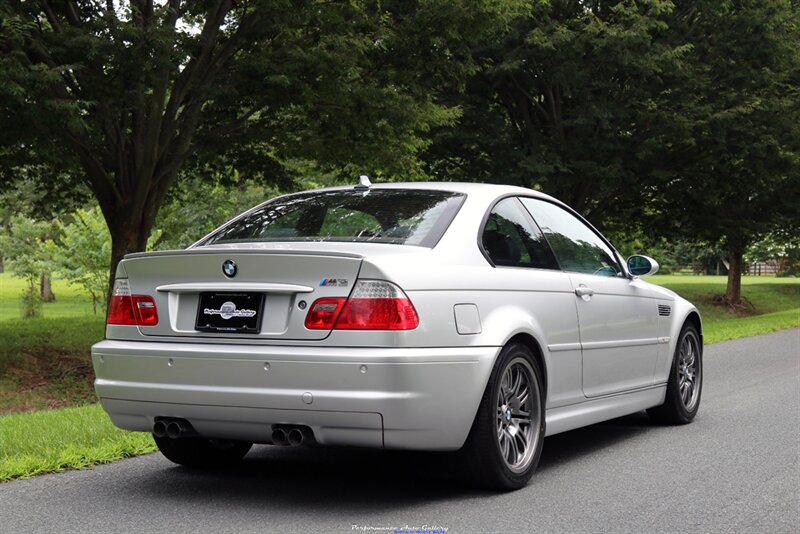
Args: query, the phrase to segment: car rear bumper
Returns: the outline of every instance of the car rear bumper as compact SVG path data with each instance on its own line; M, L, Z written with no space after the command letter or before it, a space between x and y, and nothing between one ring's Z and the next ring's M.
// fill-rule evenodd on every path
M318 444L435 450L459 449L467 437L499 347L417 348L341 348L119 341L107 340L92 346L92 357L97 378L94 385L103 406L118 427L136 431L151 431L155 416L178 417L189 420L201 436L269 443L273 424L309 425Z

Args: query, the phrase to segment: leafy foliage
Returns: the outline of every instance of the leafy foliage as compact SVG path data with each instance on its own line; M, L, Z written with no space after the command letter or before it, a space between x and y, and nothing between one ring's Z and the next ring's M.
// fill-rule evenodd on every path
M420 176L416 155L429 144L425 135L431 128L452 123L459 109L436 101L435 90L473 68L462 44L474 27L491 28L503 23L519 2L444 1L440 2L278 2L265 0L192 2L187 0L111 2L40 2L6 2L0 8L2 27L0 70L0 145L11 163L49 164L86 182L100 205L112 237L112 267L127 252L143 250L164 199L186 165L205 170L234 165L247 168L270 184L286 182L291 172L285 161L306 159L348 173L357 168L372 168L375 174ZM445 20L453 29L443 34L435 31Z
M20 215L11 218L8 231L0 235L0 253L4 258L11 272L17 276L26 280L26 286L21 299L23 317L34 317L39 315L41 311L41 299L39 294L38 283L41 276L50 274L51 266L49 253L43 246L44 241L52 233L52 225L47 222L39 221Z
M91 189L112 233L111 265L127 252L143 249L155 225L165 229L159 247L182 246L235 211L238 202L214 184L244 192L243 184L258 183L264 192L347 181L366 171L377 179L439 179L511 183L541 189L564 200L606 231L640 230L653 235L725 245L731 269L728 300L737 302L744 249L765 232L796 227L800 192L800 31L794 0L743 2L708 0L471 0L352 2L259 0L62 2L14 0L0 5L0 182L43 184L41 198L25 208L46 218L71 209ZM182 181L173 198L197 198L208 210L172 207L155 222L174 185Z
M249 184L234 177L232 184L214 183L198 178L187 178L179 183L172 191L160 212L155 225L159 233L157 240L150 237L155 250L180 249L187 247L231 218L248 209L276 195L276 191L257 185Z
M682 118L685 129L682 136L665 149L665 173L670 177L652 203L657 218L671 233L713 241L722 240L728 251L729 279L726 297L731 304L739 303L743 255L748 245L761 235L797 219L797 207L800 203L800 47L800 26L795 5L787 0L770 0L762 2L681 1L671 22L676 33L689 40L693 47L692 60L674 88L669 104L671 110Z
M651 162L669 134L671 117L661 112L659 105L665 90L665 77L681 68L689 47L664 40L672 3L650 0L636 2L557 0L531 3L528 14L514 21L507 33L475 51L485 67L468 81L466 93L451 96L463 109L463 116L457 128L437 130L435 143L428 155L431 173L443 179L461 179L515 184L540 189L563 200L598 224L620 223L629 212L639 213L653 185L660 179Z
M98 306L105 310L108 288L108 271L111 260L111 237L102 214L98 207L87 209L78 209L68 216L67 223L58 218L55 222L57 238L48 240L42 244L43 253L49 259L47 264L49 271L58 277L80 286L91 296L94 313L96 314ZM161 230L153 232L148 241L147 249L152 249L153 243L161 237Z
M796 3L786 0L751 2L677 0L599 1L556 0L532 4L528 16L514 20L507 34L474 50L484 68L469 78L465 93L453 93L449 99L464 110L458 126L434 131L435 142L427 154L430 172L438 178L510 183L540 189L567 202L603 229L628 234L638 228L647 233L725 245L731 270L728 301L738 302L743 250L759 235L797 220L800 195L800 39Z
M20 305L23 318L27 319L40 316L42 312L42 308L43 300L34 282L33 284L29 283L22 292L20 299Z
M81 286L91 296L94 313L97 313L98 302L104 310L106 301L106 292L108 288L108 270L111 258L111 241L109 232L102 215L97 207L89 210L78 209L71 216L73 221L67 224L57 220L59 235L57 240L48 240L44 245L51 260L51 267L56 276Z

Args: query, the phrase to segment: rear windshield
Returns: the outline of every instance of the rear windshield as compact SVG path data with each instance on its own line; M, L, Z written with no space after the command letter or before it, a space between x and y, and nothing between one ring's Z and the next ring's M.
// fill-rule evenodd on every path
M441 237L463 201L464 194L444 191L401 189L373 189L364 191L345 190L304 193L276 198L243 217L221 228L206 239L201 245L247 242L308 241L385 243L433 247Z

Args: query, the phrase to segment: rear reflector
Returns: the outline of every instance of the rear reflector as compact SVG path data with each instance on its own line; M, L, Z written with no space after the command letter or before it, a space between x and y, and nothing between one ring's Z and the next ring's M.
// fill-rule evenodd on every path
M315 301L312 305L307 315L305 322L305 328L313 330L328 330L332 329L341 311L346 298L322 298Z
M306 328L313 329L358 330L413 330L419 325L418 316L413 305L404 292L397 286L389 282L372 280L361 280L356 283L350 298L323 298L314 302L306 318Z
M137 315L138 326L154 326L158 324L158 316L154 300L151 296L134 296L132 297Z
M154 299L149 296L131 295L130 287L127 279L117 279L112 293L110 307L107 320L107 324L114 325L123 325L154 326L158 324L158 315Z

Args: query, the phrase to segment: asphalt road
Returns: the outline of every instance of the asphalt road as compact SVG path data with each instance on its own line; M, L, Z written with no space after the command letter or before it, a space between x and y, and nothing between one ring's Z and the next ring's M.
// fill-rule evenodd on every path
M510 494L483 493L465 486L444 455L372 451L259 447L251 452L239 470L222 473L199 473L175 466L156 454L84 471L45 476L0 485L0 532L392 532L391 527L446 528L450 532L649 532L653 531L800 532L800 329L709 346L706 351L704 389L699 415L693 424L679 427L653 426L642 413L546 439L538 473L527 488Z

